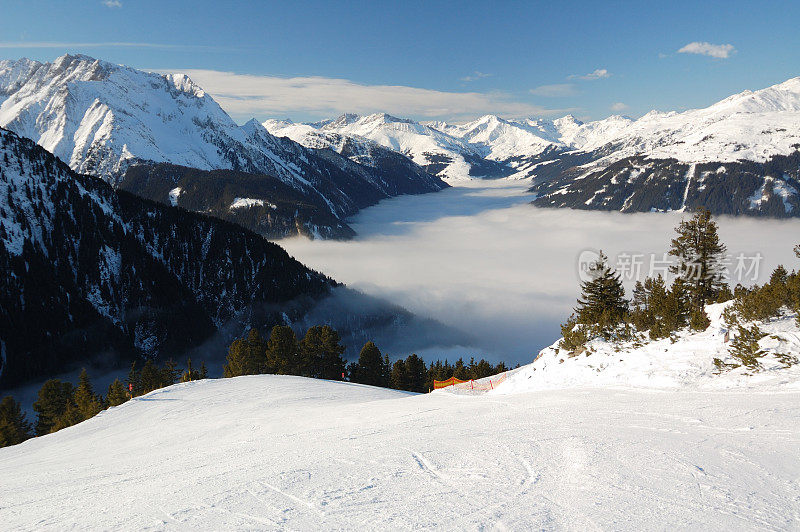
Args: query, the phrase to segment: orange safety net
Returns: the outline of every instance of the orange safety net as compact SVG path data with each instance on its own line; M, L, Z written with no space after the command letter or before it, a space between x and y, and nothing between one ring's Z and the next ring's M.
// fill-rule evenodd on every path
M448 379L443 381L433 380L434 385L434 389L438 389L457 384L468 382L469 381L463 381L458 379L454 377Z
M481 391L494 389L498 385L506 379L506 373L502 373L502 374L485 379L481 379L485 382L478 382L473 380L465 381L460 380L453 377L444 381L440 381L434 380L434 389L438 389L450 386L454 386L458 389L467 390L477 390Z

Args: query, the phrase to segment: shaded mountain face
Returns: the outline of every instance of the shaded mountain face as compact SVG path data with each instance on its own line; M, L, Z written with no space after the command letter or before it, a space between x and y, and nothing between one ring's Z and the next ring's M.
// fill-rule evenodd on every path
M336 221L326 228L332 233L337 233L337 224L360 209L389 196L439 191L447 185L415 165L386 155L374 158L374 165L366 165L332 150L307 148L287 138L276 138L254 120L239 127L208 94L184 75L148 73L79 55L64 55L50 64L27 60L0 61L0 126L32 139L64 161L75 171L100 177L116 186L131 167L144 164L166 163L202 170L223 169L241 173L271 176L297 191L305 202L323 206Z
M308 197L276 178L230 170L217 170L207 171L164 163L131 166L119 184L119 188L144 198L202 213L238 224L267 238L277 239L300 234L311 238L346 239L353 237L355 233L349 226L330 213L324 201L315 196Z
M116 191L100 179L74 173L68 166L31 141L0 128L0 265L4 273L0 278L0 383L10 386L33 377L67 369L71 363L97 358L108 361L142 355L155 356L166 354L177 357L201 343L221 327L238 323L240 330L249 323L285 323L301 318L314 300L328 294L334 282L289 257L284 250L252 232L222 221L145 200L126 192Z
M537 206L629 212L674 211L708 209L714 214L757 216L784 218L800 216L800 151L787 156L776 155L765 162L744 161L721 163L685 163L672 159L651 159L640 156L625 158L606 167L588 172L579 167L567 168L551 177L535 181L530 191L538 194L533 204Z

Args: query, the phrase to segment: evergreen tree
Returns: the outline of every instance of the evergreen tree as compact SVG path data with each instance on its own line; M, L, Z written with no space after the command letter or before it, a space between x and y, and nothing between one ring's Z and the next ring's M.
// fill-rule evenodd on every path
M208 377L208 371L204 361L201 361L201 366L199 372L199 378L202 379L207 379Z
M607 263L607 258L601 251L597 260L590 265L588 273L591 278L581 284L581 296L575 309L577 323L592 328L605 338L610 338L613 330L623 321L628 310L628 302L625 298L625 292L619 275L610 268Z
M654 278L647 278L643 283L637 282L633 292L633 297L631 315L631 321L636 328L642 331L648 331L651 339L667 338L673 332L684 326L688 317L680 296L682 292L680 288L667 289L663 277L660 275Z
M74 394L74 400L78 411L83 419L88 419L99 413L102 409L100 398L95 395L85 367L81 372L79 378L79 383Z
M266 355L266 345L257 329L250 329L246 338L235 340L229 348L229 352L226 360L227 364L223 366L224 377L234 377L244 375L252 375L262 373L265 367Z
M161 382L159 388L169 386L176 383L178 380L180 373L178 369L177 364L173 359L168 359L164 364L164 366L161 370Z
M390 375L390 386L392 389L407 390L409 385L409 380L406 368L405 362L403 359L399 359L394 362Z
M303 376L335 380L341 380L341 376L345 371L345 363L342 357L345 349L340 343L339 333L329 326L312 326L307 332L300 344L300 374Z
M140 381L141 393L145 394L162 387L163 377L162 373L153 362L154 361L147 359L140 373Z
M415 354L411 354L405 359L405 364L407 379L407 386L406 390L420 393L429 391L425 387L426 375L427 371L425 363L422 359Z
M109 385L106 397L106 403L108 407L111 407L120 405L128 400L128 395L126 390L120 379L116 379Z
M345 362L342 355L344 354L346 347L340 343L341 339L337 331L331 327L326 325L322 328L323 348L320 367L321 371L321 378L332 380L343 380L343 374L345 371Z
M759 359L766 353L759 347L759 340L766 336L756 324L748 328L739 325L738 328L738 333L731 342L730 349L731 355L749 369L756 370L761 367Z
M68 407L74 405L73 400L74 390L72 384L61 381L57 379L52 379L45 382L38 393L38 399L33 405L33 410L37 413L36 430L36 435L42 435L50 433L58 421L65 413Z
M187 367L181 376L181 382L190 382L199 379L199 372L194 369L192 363L191 358L187 358Z
M86 419L81 412L78 406L73 402L69 402L61 416L57 418L50 432L56 432L64 428L78 424Z
M376 386L387 386L384 377L387 371L384 367L384 358L378 348L373 342L369 341L363 347L359 355L358 362L352 365L352 373L351 380L354 382Z
M717 225L712 219L711 214L707 209L701 209L689 220L682 220L676 229L677 237L672 240L669 254L677 258L678 264L671 267L671 271L681 280L681 286L686 289L691 308L701 308L707 304L716 300L724 285L722 262L726 251L726 246L720 242Z
M469 379L469 375L468 370L464 364L463 359L459 358L453 367L452 372L452 376L460 380L464 381Z
M20 406L11 396L6 396L0 403L0 447L4 447L20 443L31 437L31 426Z
M294 331L291 327L287 326L277 325L272 328L269 339L266 346L265 357L265 369L266 373L270 373L284 375L297 374L299 363L299 344Z

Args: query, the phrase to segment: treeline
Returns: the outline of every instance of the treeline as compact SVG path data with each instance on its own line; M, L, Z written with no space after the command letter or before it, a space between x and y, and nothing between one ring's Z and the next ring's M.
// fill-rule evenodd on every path
M429 366L416 353L393 362L372 342L367 342L361 350L357 361L346 364L342 356L345 349L336 330L327 325L311 327L299 341L291 327L278 325L271 330L269 337L266 341L257 329L251 329L244 338L238 339L231 344L223 371L225 377L260 374L273 374L292 375L333 380L347 380L352 382L415 392L427 392L433 388L433 380L445 380L454 376L462 380L478 379L509 370L504 364L493 365L483 359L477 362L473 359L466 365L462 358L451 365L447 360L432 362Z
M672 337L679 331L687 328L696 331L705 330L711 324L704 307L708 304L735 300L724 313L726 323L734 330L730 352L736 363L715 362L720 370L744 365L751 369L760 368L758 360L764 353L758 349L758 340L766 336L755 323L747 326L748 322L769 320L786 312L798 312L797 321L800 326L800 275L797 271L788 272L782 265L775 269L769 282L762 286L743 287L740 283L732 290L726 282L723 269L726 247L719 239L718 228L709 211L700 209L691 219L681 221L667 253L676 259L668 269L676 277L669 287L661 275L646 278L644 282L636 281L632 299L627 299L619 274L609 266L607 257L602 253L588 268L589 279L581 283L581 294L573 313L562 327L562 338L558 348L567 350L572 357L590 350L589 342L598 338L613 342L653 340ZM777 355L787 366L798 362L793 356ZM795 253L800 259L800 246L796 246Z
M34 424L30 423L16 400L10 396L5 397L0 404L0 447L18 444L32 437L52 433L81 422L94 416L107 408L120 405L134 397L180 382L186 382L207 378L207 370L204 363L197 369L193 367L191 359L188 359L186 369L180 370L174 361L169 360L160 368L150 360L146 361L140 371L133 362L125 385L117 378L109 386L105 396L95 393L88 372L84 368L80 374L77 386L57 379L50 379L43 384L33 405L37 418Z

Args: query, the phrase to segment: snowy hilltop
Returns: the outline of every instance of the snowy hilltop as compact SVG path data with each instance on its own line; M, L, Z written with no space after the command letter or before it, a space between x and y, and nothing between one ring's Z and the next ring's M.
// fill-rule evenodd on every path
M563 338L541 351L534 362L517 370L493 393L504 394L536 390L601 386L691 390L708 390L735 389L800 391L800 364L787 365L787 358L796 360L800 355L800 327L794 314L785 314L773 320L758 323L765 336L758 342L763 351L760 361L762 367L757 372L743 365L722 372L715 359L725 363L736 362L731 355L731 343L736 333L723 317L723 311L731 306L732 301L705 307L711 323L705 331L698 332L683 330L671 337L657 340L616 343L597 338L587 343L586 349L579 353L572 353L562 347Z

